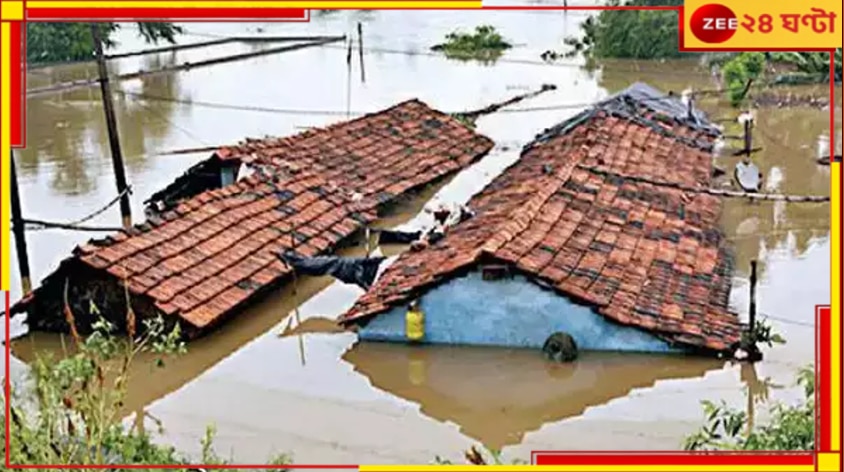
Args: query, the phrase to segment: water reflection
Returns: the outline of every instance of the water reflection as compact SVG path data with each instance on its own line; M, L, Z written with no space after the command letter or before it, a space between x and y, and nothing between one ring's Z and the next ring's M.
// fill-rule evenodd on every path
M538 429L545 424L581 415L587 409L627 395L633 390L651 387L660 380L702 377L707 371L722 368L724 363L716 360L634 354L621 356L605 353L586 353L573 364L557 364L546 361L534 351L442 346L417 347L384 343L358 343L342 357L370 380L373 386L420 405L422 413L443 422L455 422L464 434L493 449L521 443L525 434Z
M298 305L309 299L331 284L333 280L328 277L304 278L295 287L289 286L272 295L260 305L239 315L236 322L228 323L225 330L216 331L191 343L187 353L179 357L167 359L165 368L158 368L157 361L159 356L144 352L137 356L130 368L127 394L121 414L138 413L155 401L180 388L255 338L269 330L283 319ZM63 335L54 333L30 332L24 336L11 341L12 355L30 365L40 356L48 355L55 359L63 357L72 342Z
M85 87L64 92L27 98L27 148L19 152L18 163L20 173L23 177L36 176L42 167L49 167L51 188L63 195L77 195L90 193L96 189L98 168L111 165L109 143L99 87ZM150 75L113 84L115 108L124 163L129 171L140 172L147 168L147 156L161 148L164 141L170 134L177 105L173 101L159 100L153 101L139 100L120 92L178 99L186 99L181 89L180 75L176 73ZM62 73L52 75L52 81L73 80L84 77L94 77L96 65L88 63L61 67ZM145 56L143 70L153 70L175 64L175 53ZM111 74L120 72L112 66Z

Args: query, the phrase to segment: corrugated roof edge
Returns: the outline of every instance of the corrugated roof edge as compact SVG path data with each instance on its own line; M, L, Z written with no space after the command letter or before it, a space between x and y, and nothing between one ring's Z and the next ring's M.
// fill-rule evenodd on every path
M607 98L572 117L556 125L545 130L523 147L522 156L534 147L554 138L567 133L592 117L597 113L603 111L639 121L644 125L653 127L653 124L630 111L629 106L633 104L644 107L653 112L670 118L678 124L700 131L714 138L721 136L722 132L715 124L709 121L705 113L698 109L693 107L690 115L687 105L683 104L679 96L665 94L647 84L640 82L636 82L627 88ZM689 142L688 144L708 151L712 151L712 144L703 142ZM655 129L661 133L665 133L665 129ZM681 138L673 136L676 140Z

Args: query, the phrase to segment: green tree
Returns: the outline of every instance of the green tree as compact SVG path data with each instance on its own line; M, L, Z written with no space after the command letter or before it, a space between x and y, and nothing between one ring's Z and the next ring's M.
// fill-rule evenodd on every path
M720 66L722 75L731 103L735 106L741 105L745 97L745 85L750 79L758 83L764 81L766 85L790 85L824 83L829 81L829 53L807 52L776 52L770 53L744 52L737 53L714 55L708 61L711 66ZM835 63L834 70L834 80L839 83L842 79L842 49L836 49L834 56ZM784 66L792 71L767 78L767 66L772 64Z
M94 46L90 23L70 22L55 23L27 22L27 62L32 63L48 63L87 60L94 58ZM150 43L157 43L163 41L174 43L177 35L184 32L182 28L171 23L165 22L142 22L137 24L139 35ZM105 48L114 47L116 44L112 37L115 32L121 28L121 24L113 22L100 23Z
M614 58L647 59L676 58L688 53L679 52L679 37L678 28L679 16L677 11L655 10L610 11L606 10L595 16L590 17L581 24L582 36L566 38L565 43L570 49L564 55L569 56L582 55L589 59ZM683 6L683 0L607 0L607 6Z
M776 52L771 54L771 61L793 67L794 71L777 76L774 81L778 83L792 84L805 83L823 83L829 81L829 58L828 53L808 52ZM842 82L842 49L838 48L834 54L834 82Z

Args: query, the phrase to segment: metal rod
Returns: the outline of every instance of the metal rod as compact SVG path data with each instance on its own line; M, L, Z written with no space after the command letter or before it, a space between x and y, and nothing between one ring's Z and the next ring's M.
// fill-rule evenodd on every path
M757 273L757 261L754 260L750 262L751 266L750 279L750 285L749 289L750 291L749 314L749 328L751 333L755 333L756 319L756 295Z
M358 21L357 25L358 37L359 60L360 64L361 82L365 84L365 78L364 55L363 36L363 32L362 23Z
M745 155L750 156L752 151L752 125L753 119L747 119L744 124L744 151Z
M352 81L351 77L352 73L352 41L350 38L347 42L347 53L346 57L347 69L347 74L346 107L346 114L347 120L351 115L351 97Z

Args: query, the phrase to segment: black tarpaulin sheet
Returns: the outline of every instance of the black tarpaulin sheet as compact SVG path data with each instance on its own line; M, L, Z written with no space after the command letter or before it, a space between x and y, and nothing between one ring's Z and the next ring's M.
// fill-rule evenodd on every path
M316 276L329 275L343 282L357 285L364 289L369 289L377 276L379 266L386 259L382 257L354 258L346 258L334 256L319 256L310 258L302 256L293 252L286 252L277 254L280 259L291 266L300 274Z
M416 241L421 238L423 233L420 231L412 231L412 232L396 230L381 230L379 233L379 244L408 244Z

